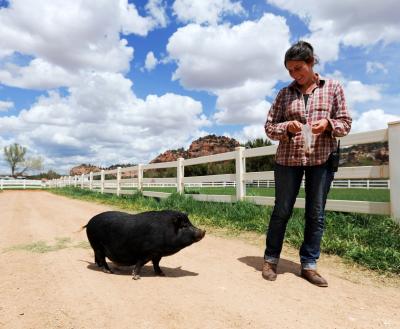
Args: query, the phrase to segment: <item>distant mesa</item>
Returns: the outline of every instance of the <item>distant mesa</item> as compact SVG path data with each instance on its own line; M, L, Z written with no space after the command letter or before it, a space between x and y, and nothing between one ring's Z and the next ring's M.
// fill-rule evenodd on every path
M101 168L98 167L93 165L87 164L83 164L76 166L71 169L69 174L71 175L69 176L79 176L83 174L87 174L91 172L97 172L101 171Z
M234 151L236 147L240 146L240 143L235 139L223 136L207 135L192 142L188 150L181 148L173 150L168 150L154 158L150 163L155 163L176 161L179 158L187 159ZM356 166L387 165L389 160L388 144L386 143L375 143L346 147L341 150L341 166ZM136 164L119 164L113 165L107 168L103 168L89 164L82 164L73 168L69 171L71 176L86 174L93 172L98 172L102 170L111 170L120 167L132 167Z
M236 147L240 146L240 143L235 139L223 136L207 135L196 140L192 142L188 150L185 150L182 148L174 150L168 150L158 156L154 159L149 162L154 163L175 161L180 157L185 159L194 158L233 151L234 151Z

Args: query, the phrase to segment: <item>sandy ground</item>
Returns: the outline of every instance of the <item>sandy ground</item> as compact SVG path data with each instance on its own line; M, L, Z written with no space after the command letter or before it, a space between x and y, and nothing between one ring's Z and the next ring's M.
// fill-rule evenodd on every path
M261 269L263 246L262 237L223 237L219 234L207 234L203 240L170 257L163 258L160 264L167 276L163 277L154 276L150 263L144 267L141 280L132 281L129 268L120 269L118 274L107 274L97 270L93 263L93 251L87 247L85 231L75 232L95 214L110 209L106 206L66 198L40 191L6 191L0 194L0 328L223 328L330 328L400 328L400 290L397 279L380 280L324 255L320 263L320 270L329 281L329 288L317 288L298 276L299 266L295 251L286 247L279 269L280 274L276 282L267 282L261 278ZM39 253L32 249L35 243L40 247L40 240L44 246L53 246L59 243L59 247Z

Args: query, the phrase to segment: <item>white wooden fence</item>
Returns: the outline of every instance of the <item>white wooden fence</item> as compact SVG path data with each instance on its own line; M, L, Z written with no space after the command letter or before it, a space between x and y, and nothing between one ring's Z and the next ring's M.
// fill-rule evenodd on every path
M246 183L260 180L273 181L273 171L255 172L245 172L245 161L249 158L276 154L277 145L268 146L250 149L238 147L235 151L189 159L180 158L176 161L160 163L142 164L133 167L121 168L78 176L63 177L57 180L50 181L50 186L57 187L71 185L98 191L102 193L132 194L139 190L146 196L165 198L171 193L149 191L143 191L143 187L149 184L161 184L175 186L178 193L184 194L184 187L198 183L227 182L235 182L236 195L222 195L188 194L186 195L200 201L233 202L240 200L245 200L262 205L274 205L274 197L256 196L246 196ZM350 134L346 137L340 138L342 147L359 144L389 141L389 165L349 167L343 167L335 174L335 179L358 180L390 179L390 202L355 201L327 199L326 209L337 211L389 215L400 224L400 121L387 124L389 128L367 132ZM184 167L193 165L223 161L235 160L236 173L230 174L184 177ZM177 175L172 178L143 178L143 171L151 169L164 169L166 168L175 168ZM294 207L304 208L305 204L304 198L298 198ZM122 178L133 171L135 177L127 178ZM116 179L105 179L106 175L114 175Z
M7 189L37 189L46 188L46 183L41 181L41 180L18 179L0 179L0 190Z

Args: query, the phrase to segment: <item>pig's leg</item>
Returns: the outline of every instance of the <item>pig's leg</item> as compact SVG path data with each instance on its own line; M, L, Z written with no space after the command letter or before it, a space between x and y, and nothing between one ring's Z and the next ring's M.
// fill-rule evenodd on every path
M140 272L142 268L145 263L144 261L138 260L136 264L134 266L132 273L132 279L136 280L140 279Z
M113 273L110 269L105 259L105 257L104 252L98 249L97 249L93 252L95 252L95 263L101 268L103 272L108 273Z
M156 274L156 275L161 276L165 276L165 274L161 269L159 265L159 263L161 259L161 257L156 257L158 258L153 258L152 261L154 270Z

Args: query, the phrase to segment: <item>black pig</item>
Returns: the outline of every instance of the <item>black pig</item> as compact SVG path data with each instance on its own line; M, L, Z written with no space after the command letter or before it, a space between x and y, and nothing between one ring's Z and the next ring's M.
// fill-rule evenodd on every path
M205 231L197 228L192 225L186 214L176 211L165 210L163 211L152 211L140 213L134 215L117 211L111 211L100 213L92 218L85 227L89 242L94 251L95 257L95 262L104 272L112 273L105 259L106 257L117 265L129 266L134 265L132 273L134 280L139 279L140 270L147 262L152 261L154 270L157 275L164 276L159 264L162 257L174 254L193 243L201 240L205 236Z

